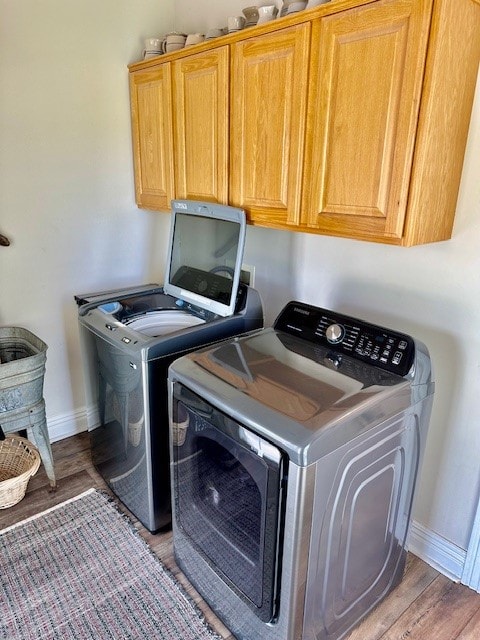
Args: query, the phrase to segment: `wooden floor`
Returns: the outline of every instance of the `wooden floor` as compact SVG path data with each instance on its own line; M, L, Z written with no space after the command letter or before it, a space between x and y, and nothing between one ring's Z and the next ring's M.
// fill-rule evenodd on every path
M408 559L406 574L401 584L349 636L347 640L480 640L480 595L462 585L454 583L411 554ZM92 487L108 490L102 479L91 464L88 435L84 433L53 444L53 449L58 485L56 493L49 492L48 481L42 466L36 476L30 480L26 496L20 503L8 509L0 510L0 529L66 500ZM234 638L203 601L177 567L173 557L171 533L152 535L131 515L139 532L166 566L173 571L204 613L208 621L225 640L234 640Z

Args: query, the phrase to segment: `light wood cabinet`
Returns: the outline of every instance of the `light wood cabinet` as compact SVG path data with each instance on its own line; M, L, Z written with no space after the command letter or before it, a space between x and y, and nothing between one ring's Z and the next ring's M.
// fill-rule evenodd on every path
M130 66L136 187L138 206L163 209L169 206L168 192L180 197L223 202L244 208L250 224L408 246L447 239L451 236L480 56L480 0L333 0L332 2L159 58Z
M229 48L224 46L178 60L173 63L174 126L175 140L174 158L175 170L176 197L223 203L227 203L228 199L229 110Z
M174 193L173 154L172 109L171 92L171 66L169 62L152 68L136 71L130 74L130 94L136 203L140 207L156 210L168 209Z
M376 3L317 20L313 22L312 59L310 78L309 119L306 136L307 142L304 183L304 222L313 229L326 233L359 237L401 238L403 233L428 38L432 0L402 0Z
M459 0L455 3L431 0L385 0L312 21L312 62L309 80L310 90L303 200L303 227L314 232L398 244L405 246L448 239L451 235L480 52L480 6L471 0Z
M300 223L300 186L302 178L303 150L307 95L305 90L307 85L310 36L310 24L306 23L255 37L248 38L232 45L230 172L230 203L246 209L249 223L281 226Z

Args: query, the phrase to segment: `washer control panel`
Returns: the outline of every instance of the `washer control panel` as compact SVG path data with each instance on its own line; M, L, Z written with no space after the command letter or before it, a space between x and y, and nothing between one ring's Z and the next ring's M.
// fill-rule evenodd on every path
M331 361L338 361L338 354L345 354L404 377L409 371L413 363L415 351L414 341L410 336L351 317L336 313L332 311L297 302L290 302L284 308L275 322L274 329L292 334L331 349Z

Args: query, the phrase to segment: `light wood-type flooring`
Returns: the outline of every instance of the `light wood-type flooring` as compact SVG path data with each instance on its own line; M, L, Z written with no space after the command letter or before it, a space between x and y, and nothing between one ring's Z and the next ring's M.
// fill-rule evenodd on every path
M465 586L453 582L410 553L404 580L349 636L347 640L480 640L480 595ZM36 475L30 480L25 498L15 506L0 511L0 529L66 500L91 487L107 490L105 483L93 467L90 457L88 434L84 433L53 444L53 449L58 485L56 493L49 492L48 481L42 466ZM225 640L234 640L232 635L211 611L177 567L173 556L171 532L152 535L131 515L139 532L167 567L172 570L202 610L210 623Z

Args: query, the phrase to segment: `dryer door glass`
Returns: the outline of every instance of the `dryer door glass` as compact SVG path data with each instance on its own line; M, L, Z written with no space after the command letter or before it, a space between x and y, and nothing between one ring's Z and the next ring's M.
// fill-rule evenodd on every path
M172 429L174 476L175 521L194 547L223 580L243 598L262 620L269 621L274 617L277 589L276 580L280 539L279 523L281 516L283 499L281 490L284 464L281 452L267 441L238 424L179 384L175 384Z

